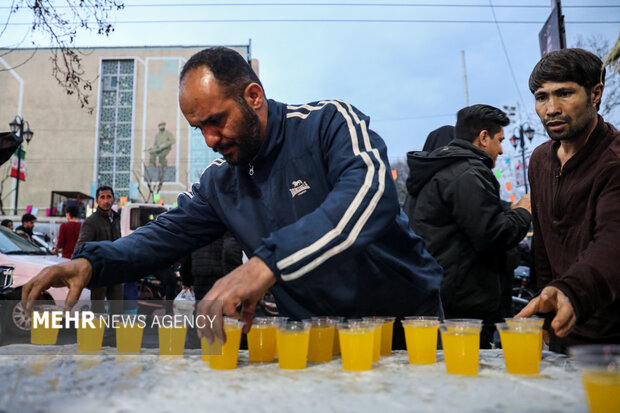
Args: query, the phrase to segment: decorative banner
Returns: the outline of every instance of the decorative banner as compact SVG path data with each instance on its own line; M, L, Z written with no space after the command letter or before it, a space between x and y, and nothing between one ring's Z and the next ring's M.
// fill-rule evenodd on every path
M175 201L173 204L174 209L175 208L178 207L178 203Z
M19 153L21 158L20 165L20 169L19 178L21 181L25 181L26 166L25 161L25 151L18 149L12 157L11 160L11 177L16 178L17 176L17 169L18 161L17 154Z
M31 214L33 209L33 206L31 205L27 205L26 208L26 212L27 214Z
M159 193L155 193L153 196L153 199L154 203L159 203L161 199L161 197Z
M506 187L507 191L512 191L512 183L510 182L506 182Z
M396 169L392 169L392 176L394 180L397 180L398 174Z
M502 178L502 174L501 170L497 169L496 168L495 173L497 179L501 179Z
M516 201L516 196L517 195L514 194L510 195L510 199L511 203L515 203Z
M127 197L125 196L121 196L120 199L121 207L123 207L127 202Z

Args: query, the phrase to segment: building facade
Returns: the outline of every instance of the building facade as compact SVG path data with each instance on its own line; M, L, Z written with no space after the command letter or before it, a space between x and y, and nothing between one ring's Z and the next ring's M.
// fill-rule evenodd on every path
M80 49L86 79L94 79L90 101L93 107L92 113L81 107L74 95L67 94L52 76L51 50L18 49L6 54L0 52L0 89L3 93L0 102L0 130L9 130L8 124L18 115L27 120L34 135L30 144L24 143L26 171L25 182L20 182L18 203L20 215L29 206L37 208L41 217L51 206L51 191L77 191L94 196L95 189L102 184L113 187L119 200L124 196L129 201L174 203L179 193L188 190L217 154L207 147L201 134L189 127L178 106L178 78L180 70L189 57L206 46L187 47L140 47ZM13 210L15 178L4 179L10 170L10 161L0 167L1 195L5 214ZM250 61L250 45L231 46ZM257 70L256 60L252 65Z

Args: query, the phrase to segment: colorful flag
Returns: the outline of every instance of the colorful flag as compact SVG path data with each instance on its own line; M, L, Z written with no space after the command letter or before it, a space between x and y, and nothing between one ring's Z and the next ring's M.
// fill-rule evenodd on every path
M11 162L11 177L16 178L17 174L18 161L17 154L19 153L21 158L20 165L20 169L19 178L21 181L25 181L26 166L25 161L25 151L18 149L12 157Z

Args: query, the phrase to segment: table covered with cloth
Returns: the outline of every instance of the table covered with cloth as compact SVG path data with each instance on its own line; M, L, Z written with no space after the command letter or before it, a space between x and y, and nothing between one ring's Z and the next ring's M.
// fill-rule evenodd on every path
M259 412L320 411L381 413L386 412L587 412L587 406L579 372L567 356L544 351L539 375L519 376L506 373L502 350L481 350L479 374L473 377L451 375L446 372L442 351L437 351L437 364L422 366L409 364L406 351L397 351L374 364L370 372L344 372L339 356L327 363L309 363L306 370L280 370L277 363L249 364L247 351L240 351L238 369L226 371L213 370L201 359L200 350L186 350L183 358L159 358L157 349L143 349L143 355L119 356L115 348L104 347L97 355L76 355L76 345L37 347L38 355L32 355L32 345L10 345L0 348L0 412L191 412L214 411Z

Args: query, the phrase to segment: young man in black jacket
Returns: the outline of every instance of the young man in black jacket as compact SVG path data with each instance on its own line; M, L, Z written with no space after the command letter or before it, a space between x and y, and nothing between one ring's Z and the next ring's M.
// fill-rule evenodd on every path
M457 115L455 134L456 139L448 145L429 152L408 152L408 162L410 169L407 187L412 200L408 213L413 230L425 239L428 249L444 269L444 278L440 289L446 318L478 318L484 321L480 347L489 349L494 329L494 323L502 320L500 307L502 283L501 277L506 276L506 252L517 244L527 233L531 222L529 196L524 197L510 208L504 208L499 197L499 184L492 171L498 156L502 153L503 128L510 122L504 111L488 105L474 105L460 110Z

